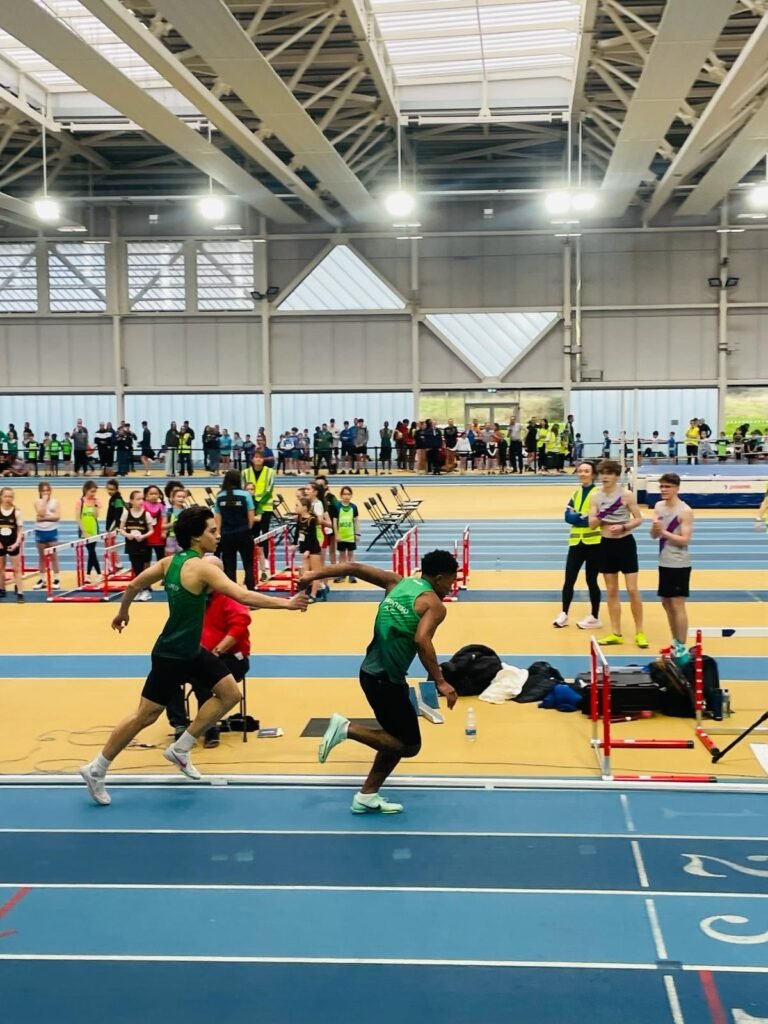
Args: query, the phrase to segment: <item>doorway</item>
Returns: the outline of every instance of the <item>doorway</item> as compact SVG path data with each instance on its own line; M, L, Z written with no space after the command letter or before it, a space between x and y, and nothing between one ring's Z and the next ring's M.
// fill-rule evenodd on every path
M515 416L519 422L519 403L505 402L465 404L464 421L466 428L476 419L481 426L487 422L503 424L508 424L511 417Z

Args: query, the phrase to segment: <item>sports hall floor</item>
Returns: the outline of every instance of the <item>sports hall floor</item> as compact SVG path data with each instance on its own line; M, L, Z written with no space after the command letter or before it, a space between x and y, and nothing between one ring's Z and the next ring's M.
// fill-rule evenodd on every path
M680 751L621 751L615 755L614 771L716 773L721 792L599 788L586 718L509 703L499 707L475 701L479 739L470 745L462 737L467 699L439 726L424 725L423 753L394 779L390 792L406 804L405 814L383 820L349 815L350 793L368 762L367 751L344 743L321 771L315 760L317 739L300 736L308 721L338 711L367 717L355 678L375 612L375 592L345 584L302 616L260 612L254 616L249 711L286 734L271 741L225 736L219 749L196 751L196 764L227 786L191 785L165 771L166 728L161 722L120 758L111 808L92 807L81 789L62 778L97 751L114 721L137 700L149 649L166 613L162 599L134 607L130 627L121 637L108 629L115 605L50 605L43 600L1 607L0 693L4 730L0 767L9 784L0 787L0 989L3 1019L15 1024L154 1020L300 1022L353 1021L454 1022L685 1024L764 1024L768 1017L768 791L760 788L768 777L746 741L714 769L703 747ZM563 511L573 479L436 481L407 478L408 491L424 499L421 549L452 543L467 522L472 527L472 577L438 634L443 657L469 642L485 642L516 666L544 657L570 676L587 665L587 636L575 628L553 630L565 551ZM691 625L768 626L767 542L749 510L697 514ZM731 693L736 725L748 723L768 707L765 639L707 640ZM650 653L667 641L663 614L655 598L654 545L643 530L640 551ZM690 737L692 722L659 719L615 727L620 736ZM650 654L635 649L628 639L611 663L646 662ZM357 501L397 480L354 480ZM511 789L496 787L494 779L538 777ZM571 620L586 612L583 590L578 592ZM76 492L56 484L65 509ZM33 493L16 488L28 516Z

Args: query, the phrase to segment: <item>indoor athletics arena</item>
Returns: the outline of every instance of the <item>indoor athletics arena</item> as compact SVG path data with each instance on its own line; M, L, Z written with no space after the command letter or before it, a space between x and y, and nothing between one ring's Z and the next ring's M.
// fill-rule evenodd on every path
M747 0L6 0L0 7L0 1013L3 1024L357 1024L768 1024L768 2Z

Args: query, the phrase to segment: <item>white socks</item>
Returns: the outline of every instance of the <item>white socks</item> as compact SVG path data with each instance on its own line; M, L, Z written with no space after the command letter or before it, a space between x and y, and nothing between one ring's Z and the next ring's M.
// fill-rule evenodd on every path
M191 751L197 742L196 738L190 734L188 730L186 730L179 739L174 742L173 746L180 752L187 753Z
M105 758L100 752L91 763L91 767L94 775L101 777L105 776L112 762Z

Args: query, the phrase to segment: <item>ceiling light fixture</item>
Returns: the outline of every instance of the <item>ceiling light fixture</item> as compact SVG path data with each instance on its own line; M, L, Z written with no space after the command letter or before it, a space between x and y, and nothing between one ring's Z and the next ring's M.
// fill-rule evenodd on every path
M403 188L402 173L402 160L401 127L399 119L396 126L397 162L397 168L398 182L397 189L385 195L384 200L385 208L391 217L401 220L409 217L416 207L416 199L414 193Z
M46 130L44 122L42 128L42 158L43 180L43 195L32 203L35 214L39 220L45 223L54 223L59 220L61 213L61 208L58 202L48 196L47 183L47 159ZM44 111L44 117L47 117L47 111Z
M208 195L202 197L198 200L197 207L199 212L204 219L210 222L219 222L223 220L226 214L227 210L226 204L223 198L213 193L213 178L209 174L209 186ZM212 134L212 126L209 120L207 126L208 143L211 144Z

